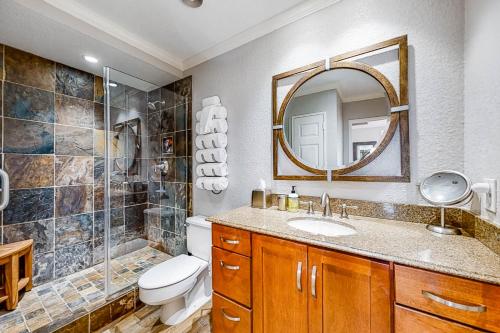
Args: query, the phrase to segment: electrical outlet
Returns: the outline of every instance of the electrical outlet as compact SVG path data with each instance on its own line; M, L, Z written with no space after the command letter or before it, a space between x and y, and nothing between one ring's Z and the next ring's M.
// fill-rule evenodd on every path
M490 190L486 195L485 206L486 210L493 213L496 213L497 209L497 180L495 179L485 179L485 182L489 184Z

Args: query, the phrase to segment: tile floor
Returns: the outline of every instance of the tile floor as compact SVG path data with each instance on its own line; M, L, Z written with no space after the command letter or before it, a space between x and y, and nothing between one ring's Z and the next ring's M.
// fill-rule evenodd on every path
M124 317L117 322L111 324L99 331L101 333L211 333L211 327L210 317L211 309L211 302L208 302L192 315L181 323L175 326L165 326L160 320L160 307L146 305L135 312Z
M105 303L104 284L104 263L43 285L38 286L23 295L16 310L12 311L0 310L0 332L14 333L19 332L34 332L44 327L62 322L68 322L94 310ZM114 290L118 290L135 285L140 275L156 264L172 257L167 254L150 247L146 247L114 259L111 264L113 270L112 281Z

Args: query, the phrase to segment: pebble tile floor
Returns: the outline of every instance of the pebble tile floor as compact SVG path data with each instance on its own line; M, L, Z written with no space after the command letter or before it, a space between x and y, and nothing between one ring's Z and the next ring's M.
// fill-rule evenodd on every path
M36 287L23 295L16 310L12 311L0 310L0 332L19 333L33 332L57 321L67 322L71 319L75 319L97 308L105 303L104 284L104 264L100 264L79 272ZM113 290L119 290L136 284L139 276L156 264L172 257L167 254L150 247L146 247L112 260L111 264L113 271L112 278Z

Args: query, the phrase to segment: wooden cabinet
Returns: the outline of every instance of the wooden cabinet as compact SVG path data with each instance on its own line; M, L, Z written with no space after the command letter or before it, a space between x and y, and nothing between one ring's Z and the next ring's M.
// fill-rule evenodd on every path
M483 332L469 327L421 312L399 306L395 306L395 333L402 333L423 332L428 333L441 333L445 332L450 333L478 333Z
M252 241L253 303L253 333L298 333L307 332L308 315L307 304L308 293L307 282L307 246L302 244L261 235L253 234Z
M217 294L213 294L212 316L213 332L216 333L250 333L252 332L251 325L252 325L251 318L251 310L248 309L228 299Z
M251 307L251 259L247 257L214 247L212 250L213 270L213 289L219 293L239 303L248 307Z
M404 333L423 332L437 332L466 333L489 331L500 332L500 286L380 261L330 250L214 224L212 238L213 242L212 261L214 294L213 299L213 333L331 333L349 333L354 332L373 333L398 332Z
M399 265L395 265L395 286L397 303L479 328L496 332L500 332L500 287L480 282L429 271Z
M390 269L388 264L319 248L309 247L308 256L310 294L309 299L309 333L329 332L348 333L352 332L381 333L391 331L391 295Z

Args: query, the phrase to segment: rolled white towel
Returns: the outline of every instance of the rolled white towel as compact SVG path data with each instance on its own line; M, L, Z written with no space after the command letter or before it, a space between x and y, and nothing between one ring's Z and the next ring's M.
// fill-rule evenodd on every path
M200 149L221 148L225 148L227 145L227 135L222 133L216 133L212 134L202 135L197 135L195 139L195 143L197 148Z
M210 123L210 133L227 133L228 127L227 121L224 119L213 119ZM195 128L197 134L206 134L200 126L200 122L197 122Z
M221 191L227 189L228 185L228 179L225 177L201 177L197 178L196 183L197 188L212 191Z
M211 96L213 97L209 97L202 99L202 107L206 107L212 105L220 105L221 103L220 98L217 96Z
M208 109L214 110L213 111L213 117L216 119L226 119L227 117L227 110L224 106L218 105L214 105L216 106L210 106L203 108L204 109L197 112L196 113L196 121L200 121L203 112L204 112Z
M225 163L204 163L206 164L201 164L197 165L196 170L197 176L199 177L216 176L220 177L224 177L228 175L228 171L227 164Z
M225 149L221 148L214 148L216 149L212 149L198 150L195 155L196 161L199 163L225 163L227 160L227 153Z

